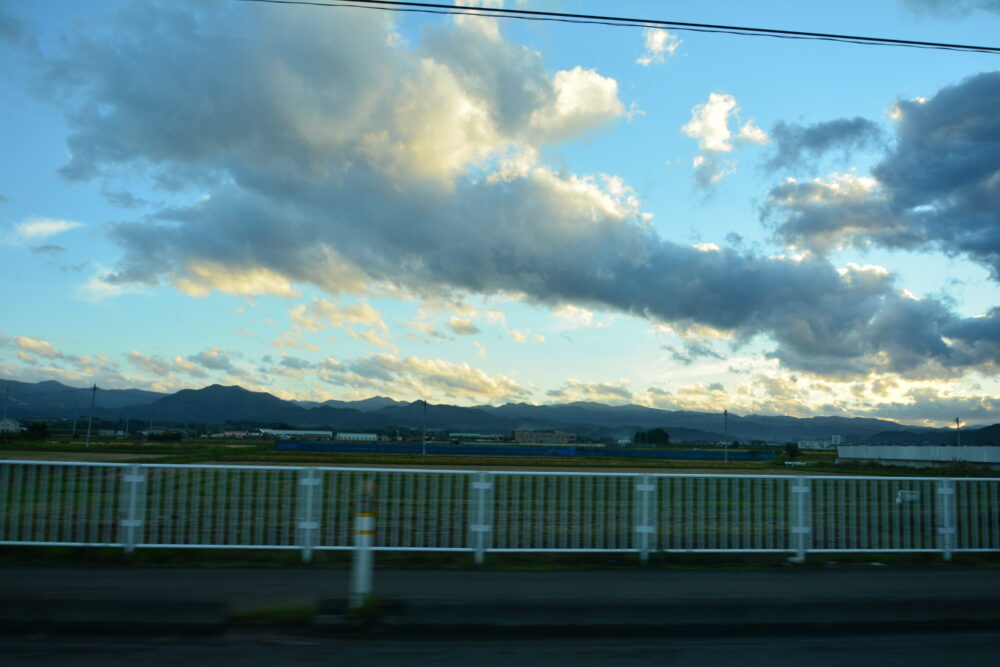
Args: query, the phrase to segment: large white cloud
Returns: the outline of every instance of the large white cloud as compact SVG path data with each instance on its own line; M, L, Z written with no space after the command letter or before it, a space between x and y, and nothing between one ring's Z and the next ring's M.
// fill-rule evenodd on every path
M907 301L890 277L854 269L841 273L824 258L769 258L727 249L706 250L664 240L648 225L635 194L616 177L579 175L550 168L538 161L544 144L600 130L623 113L616 81L579 66L550 74L539 54L466 22L425 31L419 46L402 46L382 13L253 4L139 4L109 18L99 33L75 32L42 74L66 107L72 157L62 173L73 180L110 179L123 170L151 173L163 186L212 196L113 227L112 236L124 253L106 282L151 285L165 280L194 295L215 289L294 296L303 283L334 293L381 289L430 297L457 293L519 294L529 301L617 311L683 327L706 326L744 340L763 333L775 339L774 356L787 365L820 373L866 373L875 368L907 373L956 372L995 363L994 339L980 323L961 320L936 300ZM687 126L707 154L722 156L740 141L763 142L767 136L751 123L735 124L736 100L713 95Z

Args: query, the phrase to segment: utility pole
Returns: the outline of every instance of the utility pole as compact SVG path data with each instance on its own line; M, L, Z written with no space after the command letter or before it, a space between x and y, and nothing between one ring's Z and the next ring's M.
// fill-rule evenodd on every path
M960 420L957 416L955 420L956 424L956 445L961 447L960 432Z
M423 406L422 436L422 455L426 456L426 426L427 404L426 400L422 398Z
M724 408L724 431L725 461L728 465L728 447L729 443L728 436L728 410Z
M92 397L89 417L88 420L88 424L86 440L86 448L89 448L91 440L91 436L93 415L94 407L96 396L96 391L97 387L95 382L92 389Z
M5 389L5 397L4 406L3 419L7 420L7 408L9 400L9 385L7 385Z

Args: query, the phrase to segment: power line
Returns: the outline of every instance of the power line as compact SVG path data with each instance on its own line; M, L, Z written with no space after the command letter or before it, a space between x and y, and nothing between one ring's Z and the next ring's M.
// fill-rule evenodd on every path
M618 27L667 28L679 31L726 34L787 39L827 41L866 45L932 49L994 54L1000 54L1000 47L983 46L864 36L697 23L650 19L502 8L478 7L465 7L438 3L410 2L391 0L348 0L329 2L310 0L239 0L245 2L298 5L332 8L355 8L386 11L446 15L463 15L538 21L603 25Z

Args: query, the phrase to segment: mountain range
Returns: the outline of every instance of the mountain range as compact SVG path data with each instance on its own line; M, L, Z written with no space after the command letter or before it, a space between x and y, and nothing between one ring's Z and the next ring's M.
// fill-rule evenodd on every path
M0 387L6 388L4 408L7 415L23 420L87 417L93 397L95 418L112 421L129 419L157 425L196 424L220 425L229 422L260 426L325 427L334 430L446 429L453 432L508 433L516 429L570 431L587 438L604 439L630 438L638 429L665 428L674 442L737 440L764 440L774 442L829 439L836 434L852 442L893 442L951 444L955 442L955 430L905 426L892 421L868 418L822 417L803 418L784 416L729 414L727 424L720 412L670 411L635 405L613 406L591 402L544 405L514 403L466 407L443 404L425 404L421 401L406 402L378 396L358 401L286 401L265 392L253 392L237 386L212 385L199 389L186 389L170 394L133 389L98 389L71 387L55 381L32 383L0 379ZM966 429L961 435L963 444L1000 443L1000 424L980 429Z

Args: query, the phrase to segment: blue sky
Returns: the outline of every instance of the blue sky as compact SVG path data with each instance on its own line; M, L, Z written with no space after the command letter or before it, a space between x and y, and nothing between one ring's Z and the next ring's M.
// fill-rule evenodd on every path
M0 164L0 259L8 299L0 326L0 378L174 391L218 382L304 400L355 399L377 394L466 405L583 400L741 413L876 416L912 423L995 423L1000 403L1000 56L667 31L235 2L49 2L0 2L0 78L3 155ZM513 7L994 45L1000 26L1000 4L992 0L848 2L524 2Z

